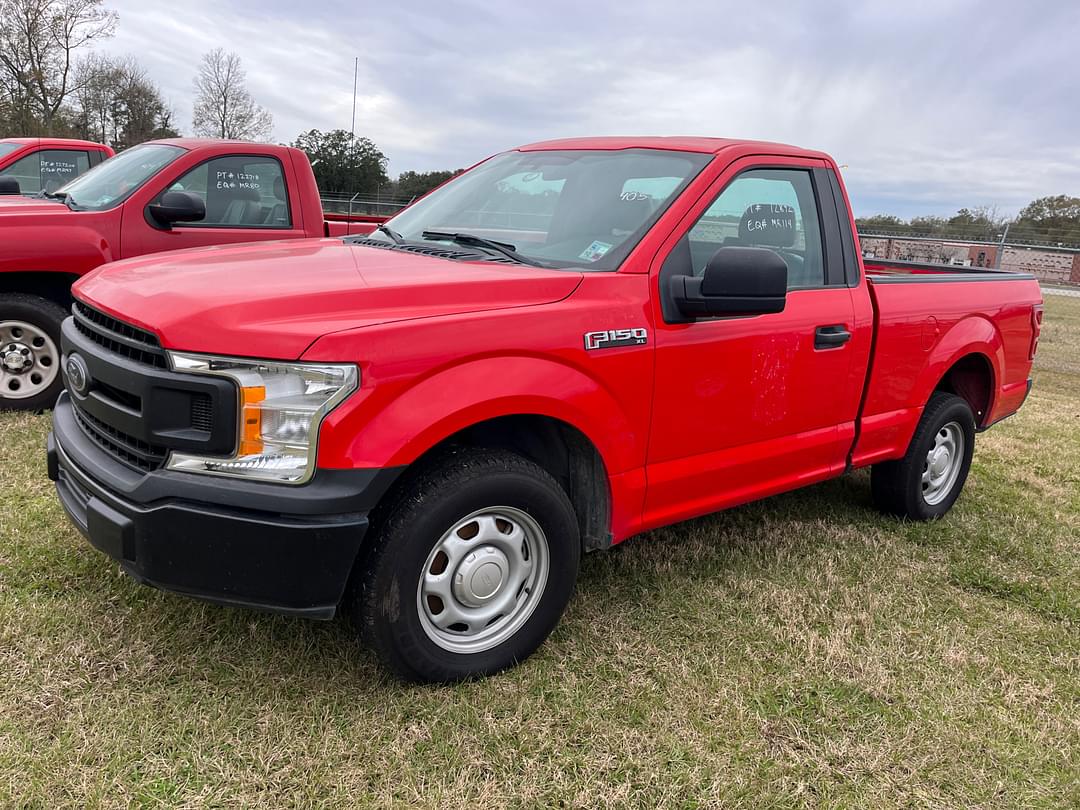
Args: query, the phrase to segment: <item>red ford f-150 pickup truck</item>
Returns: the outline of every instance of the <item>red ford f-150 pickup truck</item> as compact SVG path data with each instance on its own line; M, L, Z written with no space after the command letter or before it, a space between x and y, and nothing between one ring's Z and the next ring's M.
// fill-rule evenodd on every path
M71 282L106 262L162 251L218 244L364 233L375 225L342 217L333 222L325 221L316 182L306 155L298 149L273 145L194 139L154 141L129 149L57 189L47 185L39 198L0 197L0 403L0 407L34 409L51 406L62 387L58 372L60 324L71 304Z
M36 138L10 138L0 139L0 195L36 194L45 191L53 191L114 155L114 150L106 145L81 139Z
M880 509L913 519L934 519L948 511L965 485L977 433L1018 410L1026 397L1043 314L1039 286L1029 275L863 264L839 171L826 154L777 144L701 138L602 138L539 143L495 156L431 193L369 236L208 249L115 263L76 283L74 313L63 325L64 378L48 449L50 474L69 517L91 542L140 582L210 600L326 619L344 605L384 663L405 677L440 681L493 672L525 659L553 629L572 593L582 552L605 548L644 531L872 466L871 488Z

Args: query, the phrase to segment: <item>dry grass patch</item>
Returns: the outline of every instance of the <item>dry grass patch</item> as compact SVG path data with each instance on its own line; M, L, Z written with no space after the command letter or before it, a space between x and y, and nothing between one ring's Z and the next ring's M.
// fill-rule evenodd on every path
M1061 807L1080 803L1080 300L1051 297L1033 399L1019 415L981 436L969 488L949 518L932 525L898 524L871 511L865 473L653 533L585 560L578 593L561 627L533 660L501 677L451 688L411 688L385 677L342 622L318 624L204 605L135 585L76 535L61 514L43 470L46 417L2 414L0 534L0 806L318 806L414 804L424 806L668 806Z

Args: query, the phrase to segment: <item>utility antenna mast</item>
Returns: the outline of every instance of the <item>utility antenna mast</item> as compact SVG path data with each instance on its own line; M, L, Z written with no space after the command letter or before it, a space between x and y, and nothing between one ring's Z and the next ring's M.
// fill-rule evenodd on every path
M354 57L354 78L353 93L352 116L350 132L354 139L355 137L356 100L357 90L358 62L358 57Z

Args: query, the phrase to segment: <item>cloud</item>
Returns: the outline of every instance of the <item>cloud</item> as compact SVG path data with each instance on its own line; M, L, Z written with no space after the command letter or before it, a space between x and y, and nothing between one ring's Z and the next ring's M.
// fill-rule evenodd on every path
M985 4L969 0L889 2L687 2L660 4L611 0L509 4L466 2L347 3L336 0L300 5L282 0L191 0L182 7L113 0L121 22L109 50L138 55L176 110L182 127L189 124L193 76L202 53L219 46L241 54L255 98L274 113L278 140L291 140L304 129L348 128L352 110L353 56L358 57L357 132L373 139L391 159L391 170L455 168L521 143L580 134L702 134L784 141L826 150L848 166L844 173L858 213L948 213L961 206L990 204L1010 213L1040 194L1080 193L1079 84L1072 44L1080 40L1080 17L1070 3Z

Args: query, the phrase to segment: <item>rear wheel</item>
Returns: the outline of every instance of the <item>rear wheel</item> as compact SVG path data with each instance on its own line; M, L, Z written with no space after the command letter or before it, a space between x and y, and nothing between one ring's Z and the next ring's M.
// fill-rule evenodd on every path
M935 392L928 403L905 456L901 459L874 465L871 474L872 493L876 506L883 512L917 520L928 520L942 516L952 507L961 492L969 471L974 447L975 427L973 413L967 401L958 396L943 392Z
M34 411L50 407L55 403L62 387L60 368L60 326L66 315L65 311L55 303L39 296L24 294L0 295L0 408Z
M375 528L372 545L362 564L351 610L365 638L386 666L409 680L445 682L494 673L524 660L544 641L559 620L572 593L578 571L580 546L576 517L565 491L541 466L507 451L467 449L442 457L405 486Z

